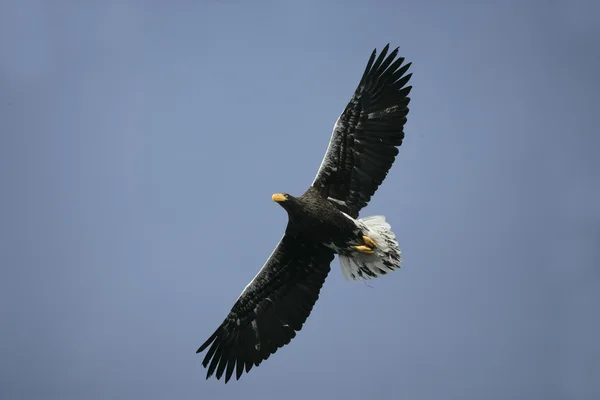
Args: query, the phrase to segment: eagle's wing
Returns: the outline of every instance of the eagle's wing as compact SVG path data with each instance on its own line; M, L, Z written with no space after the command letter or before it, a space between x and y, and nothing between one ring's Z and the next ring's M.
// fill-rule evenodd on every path
M199 349L197 353L201 352L210 347L203 361L203 366L208 368L206 379L216 372L216 378L220 379L225 372L225 383L229 381L235 369L238 380L245 369L247 373L253 365L257 366L279 348L287 344L301 329L319 296L321 288L330 270L330 264L334 257L334 253L325 247L307 243L299 238L285 234L263 267L246 287L221 325Z
M402 57L396 59L398 47L386 57L389 48L388 44L376 59L376 49L372 53L361 80L350 101L336 122L333 131L328 148L312 185L325 198L329 200L341 210L356 218L359 212L369 201L386 176L394 161L404 137L403 129L408 111L410 86L405 86L413 74L406 74L411 62L401 66L404 61Z

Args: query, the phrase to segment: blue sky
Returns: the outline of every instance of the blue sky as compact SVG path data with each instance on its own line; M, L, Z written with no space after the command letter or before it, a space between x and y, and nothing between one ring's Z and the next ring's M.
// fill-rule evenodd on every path
M0 5L0 275L0 396L4 399L254 398L433 399L591 399L600 397L599 371L600 205L597 113L599 108L600 29L594 20L600 9L593 1L506 2L267 2L212 1L130 2L3 1ZM336 258L314 311L297 338L237 383L206 380L196 348L211 334L276 245L286 225L286 213L269 199L273 192L302 193L312 181L326 149L333 123L351 96L371 51L389 42L413 63L412 99L404 144L390 174L362 215L385 214L398 237L404 255L403 269L368 284L344 281Z

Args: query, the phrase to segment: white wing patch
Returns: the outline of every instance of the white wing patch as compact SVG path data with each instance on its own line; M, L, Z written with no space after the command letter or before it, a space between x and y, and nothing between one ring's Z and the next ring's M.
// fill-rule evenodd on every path
M344 201L339 200L331 197L328 197L327 200L330 201L334 202L343 206L346 206L346 202Z
M237 301L247 290L252 284L263 269L266 267L270 260L273 255L281 243L285 234L284 234L267 259L265 263L250 282L247 284L236 300Z
M311 185L312 187L314 184L326 165L332 161L329 158L329 153L333 146L337 145L335 142L336 135L336 131L341 118L342 114L340 114L335 123L333 129L329 143L326 151L318 170L314 180ZM332 168L332 171L338 170L336 168Z

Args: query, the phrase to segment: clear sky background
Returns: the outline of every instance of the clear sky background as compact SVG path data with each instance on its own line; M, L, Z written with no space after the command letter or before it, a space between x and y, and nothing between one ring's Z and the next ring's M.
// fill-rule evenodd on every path
M0 4L0 398L5 399L395 399L600 399L600 270L600 138L598 130L600 51L600 6L592 1L455 1L451 2L213 1L84 2L4 0ZM362 215L385 214L400 240L405 268L368 284L343 280L337 258L314 311L296 339L238 382L206 381L197 347L211 334L276 245L288 220L284 211L270 200L272 192L302 193L312 181L326 149L333 123L351 96L372 50L389 42L413 63L412 99L404 143L391 173Z

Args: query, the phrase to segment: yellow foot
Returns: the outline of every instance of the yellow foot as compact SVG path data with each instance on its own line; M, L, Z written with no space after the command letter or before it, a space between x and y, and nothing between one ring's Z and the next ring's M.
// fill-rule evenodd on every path
M354 246L354 249L364 254L373 254L374 252L371 247L366 246L363 245L359 246Z
M376 248L377 247L375 242L371 238L367 236L363 236L362 238L365 245L372 248Z

